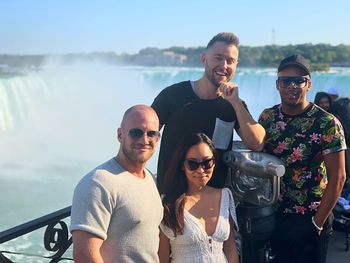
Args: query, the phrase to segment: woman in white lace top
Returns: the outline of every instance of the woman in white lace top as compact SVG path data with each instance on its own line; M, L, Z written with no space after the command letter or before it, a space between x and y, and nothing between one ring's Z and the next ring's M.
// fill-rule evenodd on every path
M160 262L203 263L211 262L222 263L230 262L238 263L238 258L234 235L234 228L237 224L234 203L230 190L226 188L222 189L213 188L207 185L208 182L212 176L215 164L216 153L213 144L209 138L204 134L199 133L186 138L174 154L166 175L166 182L167 190L163 199L164 213L163 220L161 224L159 252Z

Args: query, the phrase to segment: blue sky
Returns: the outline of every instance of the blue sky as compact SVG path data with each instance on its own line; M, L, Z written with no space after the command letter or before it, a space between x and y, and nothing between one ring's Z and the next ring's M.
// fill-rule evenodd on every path
M350 44L350 0L344 0L289 0L224 0L220 1L208 0L134 0L127 1L107 0L0 0L0 54L36 54L105 51L136 53L144 47L152 47L165 48L172 46L194 47L205 46L212 36L221 31L233 31L240 37L241 45L258 46L272 44L282 45L308 43Z

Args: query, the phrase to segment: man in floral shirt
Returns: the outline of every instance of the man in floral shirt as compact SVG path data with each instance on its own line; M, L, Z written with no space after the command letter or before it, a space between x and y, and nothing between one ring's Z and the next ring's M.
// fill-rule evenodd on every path
M325 262L326 258L328 242L332 231L332 210L341 192L345 177L344 152L346 148L343 130L339 121L333 116L307 100L306 95L311 87L311 78L308 61L300 55L292 55L282 60L278 68L278 78L276 82L276 87L280 94L281 103L263 111L260 117L259 122L266 130L264 151L280 158L285 162L286 172L281 182L281 193L276 217L277 221L275 232L272 239L272 247L277 256L277 262L287 263L292 262Z

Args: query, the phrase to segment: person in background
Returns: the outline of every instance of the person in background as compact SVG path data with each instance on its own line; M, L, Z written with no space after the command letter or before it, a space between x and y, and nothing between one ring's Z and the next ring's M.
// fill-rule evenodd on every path
M308 62L302 55L293 55L283 59L278 68L278 77L276 81L276 86L281 98L281 103L263 111L260 117L259 121L266 130L264 152L275 155L285 162L286 171L281 180L281 192L276 213L276 226L271 241L272 249L276 254L276 262L285 263L292 263L312 262L316 263L325 262L327 253L328 242L332 232L332 211L341 193L345 178L345 164L344 151L346 147L343 130L338 119L307 100L306 95L311 88L312 81Z
M317 92L315 96L314 103L320 107L324 110L333 114L332 112L333 108L333 101L331 97L328 93L324 92Z
M238 263L238 258L236 246L234 239L234 228L237 224L234 202L229 188L217 189L206 185L212 176L216 161L218 157L213 144L209 138L203 133L199 133L187 136L179 145L172 158L167 171L166 182L172 186L163 198L164 216L161 225L159 252L160 263L170 262L193 263L193 262L220 263Z
M84 177L75 188L71 213L71 224L70 228L73 238L73 251L74 261L79 263L96 262L136 262L141 263L158 262L159 227L162 217L162 209L161 200L152 176L145 168L147 162L153 154L160 136L159 131L159 120L153 109L145 105L136 105L125 112L121 125L117 132L120 147L117 155L93 170Z
M204 133L212 140L219 154L212 179L208 184L221 189L225 184L228 169L221 159L222 154L232 148L233 129L234 127L247 147L253 150L260 151L262 148L265 131L252 117L238 95L238 85L229 82L234 76L238 61L238 53L239 39L235 34L224 32L218 34L211 39L201 57L201 61L204 66L204 75L198 80L194 81L190 80L178 83L164 89L155 99L151 106L157 113L160 120L160 127L164 127L158 162L157 177L157 185L160 192L165 193L164 183L165 173L173 153L180 140L190 134L199 132Z
M330 87L327 92L329 94L333 101L336 101L339 97L339 93L337 89L338 88L332 87Z

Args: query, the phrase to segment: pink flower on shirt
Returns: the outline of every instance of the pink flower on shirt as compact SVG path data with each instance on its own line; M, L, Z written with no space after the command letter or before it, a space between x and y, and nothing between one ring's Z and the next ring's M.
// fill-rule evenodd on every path
M286 124L286 123L282 121L278 121L276 124L277 127L282 130L285 130Z
M316 178L315 176L315 181L320 182L322 180L322 176L319 174L317 174Z
M313 211L311 210L317 211L318 205L319 207L320 202L315 202L311 203L308 207L311 211Z
M319 139L320 135L319 134L313 133L314 134L310 135L310 138L311 142L319 143L320 141L320 137Z
M322 135L322 139L327 142L331 142L333 139L334 135L330 134L332 135L326 136L328 135Z
M279 142L278 145L279 146L272 151L276 154L279 154L283 152L283 151L287 149L286 144L284 141L283 142Z
M304 214L306 209L304 207L295 205L293 208L295 209L296 213Z
M293 148L293 153L291 154L291 158L293 162L297 161L298 160L302 160L303 155L301 150L300 147L296 147L298 148Z
M300 178L301 172L302 171L298 170L293 169L294 173L294 177L293 175L292 180L296 182L300 181Z

